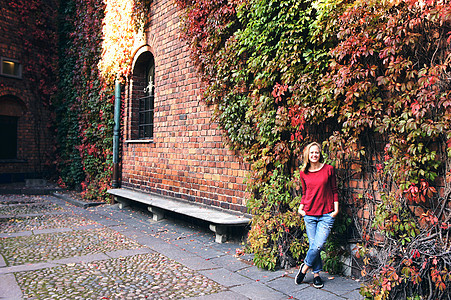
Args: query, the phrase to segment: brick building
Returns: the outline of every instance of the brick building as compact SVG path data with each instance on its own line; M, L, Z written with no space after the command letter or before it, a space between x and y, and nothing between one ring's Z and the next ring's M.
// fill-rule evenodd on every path
M0 21L0 29L2 33L0 37L0 139L2 143L0 150L0 183L22 181L27 178L36 178L41 177L49 171L44 162L48 159L52 143L51 135L48 129L50 119L49 103L51 87L47 85L48 80L54 80L49 74L53 57L54 46L55 20L50 16L54 16L55 1L48 1L34 10L30 4L25 9L16 3L8 1L0 1L1 14ZM38 25L36 21L42 16L46 16L44 22ZM40 64L45 61L45 65Z
M129 189L153 193L239 212L246 212L245 199L245 183L248 167L237 154L227 149L219 126L211 120L212 111L201 99L201 90L202 84L191 61L188 48L181 38L179 17L181 13L173 0L153 0L151 10L150 25L145 32L145 37L136 37L131 78L128 79L125 90L122 145L121 160L121 187Z

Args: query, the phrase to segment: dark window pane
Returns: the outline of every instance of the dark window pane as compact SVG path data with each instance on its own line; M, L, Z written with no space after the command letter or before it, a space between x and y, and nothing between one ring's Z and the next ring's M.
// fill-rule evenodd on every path
M21 75L21 70L20 63L6 59L2 59L2 64L1 66L2 74L16 77L20 77Z
M139 122L139 138L142 139L153 138L153 124L154 120L153 105L154 97L151 95L139 99L140 107L138 114Z
M17 125L18 117L0 116L0 139L2 142L2 147L0 147L0 159L17 159Z

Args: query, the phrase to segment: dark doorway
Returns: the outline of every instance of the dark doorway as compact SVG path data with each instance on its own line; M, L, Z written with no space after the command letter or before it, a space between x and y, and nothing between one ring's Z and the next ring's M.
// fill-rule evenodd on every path
M0 159L17 159L17 131L18 117L10 116L4 116L0 115L0 140L2 144L0 148Z

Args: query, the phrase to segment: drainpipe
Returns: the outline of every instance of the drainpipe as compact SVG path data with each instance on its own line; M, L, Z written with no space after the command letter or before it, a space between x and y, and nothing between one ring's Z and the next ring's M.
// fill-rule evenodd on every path
M114 118L113 141L113 169L112 188L116 188L120 187L119 178L119 144L120 122L120 114L121 102L120 95L121 93L120 80L116 78L115 85L115 93L114 114Z

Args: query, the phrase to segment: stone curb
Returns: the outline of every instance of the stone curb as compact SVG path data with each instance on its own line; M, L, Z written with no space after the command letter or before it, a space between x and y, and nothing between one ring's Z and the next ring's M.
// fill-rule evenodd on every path
M58 192L54 192L52 195L60 199L70 203L78 207L81 207L85 209L88 208L106 204L105 202L89 202L81 201L69 196Z
M58 192L58 191L62 191L58 188L6 188L4 189L0 189L0 195L6 195L10 194L19 195L51 195Z

